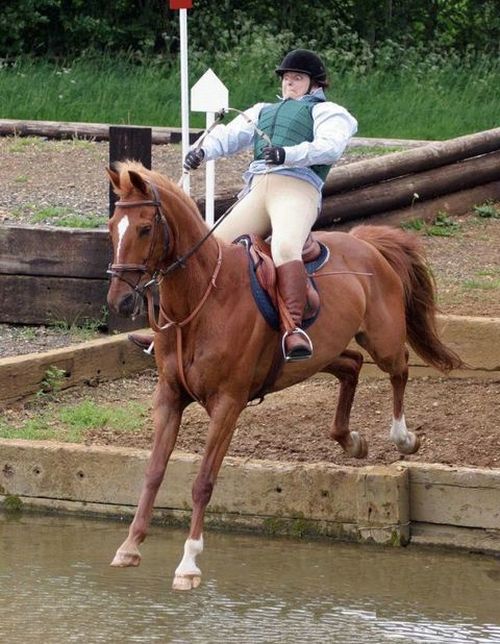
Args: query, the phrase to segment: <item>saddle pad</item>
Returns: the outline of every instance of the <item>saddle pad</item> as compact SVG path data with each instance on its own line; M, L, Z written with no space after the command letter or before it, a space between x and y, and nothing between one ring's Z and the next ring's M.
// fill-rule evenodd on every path
M250 283L253 296L258 308L266 321L274 330L279 331L280 327L280 321L279 314L270 296L262 286L259 281L256 274L257 267L252 258L250 252L252 241L249 236L245 235L238 238L236 242L242 244L246 249L248 258ZM316 283L311 275L322 267L329 257L330 251L323 243L319 242L320 248L320 253L317 258L305 264L305 268L311 285L317 291ZM303 319L302 328L306 329L312 325L317 318L319 313L319 308L311 317Z

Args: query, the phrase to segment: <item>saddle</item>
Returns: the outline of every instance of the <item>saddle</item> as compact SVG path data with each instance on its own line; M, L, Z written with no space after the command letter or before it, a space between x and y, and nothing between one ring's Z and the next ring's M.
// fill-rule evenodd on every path
M234 243L238 243L244 246L248 255L250 283L253 296L260 311L267 323L275 330L279 330L281 317L280 300L277 295L277 282L276 269L272 258L270 243L255 235L244 235L237 238ZM307 301L302 324L304 329L312 325L319 314L320 308L320 297L313 276L329 259L330 250L310 233L304 246L302 256L308 278L307 285Z

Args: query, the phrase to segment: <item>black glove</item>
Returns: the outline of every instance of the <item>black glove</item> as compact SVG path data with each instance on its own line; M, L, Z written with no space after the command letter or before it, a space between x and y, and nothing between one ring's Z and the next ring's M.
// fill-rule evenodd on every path
M192 170L196 170L200 165L204 158L205 154L202 148L194 149L188 152L184 160L183 166L186 171Z
M273 146L271 147L266 147L263 149L264 159L267 164L276 165L282 165L285 160L285 148L277 146Z

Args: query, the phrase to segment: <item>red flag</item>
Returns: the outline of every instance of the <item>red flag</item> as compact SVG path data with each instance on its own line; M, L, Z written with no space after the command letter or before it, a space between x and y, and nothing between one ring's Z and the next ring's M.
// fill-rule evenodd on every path
M169 7L174 10L177 9L191 9L192 7L193 1L191 0L169 0Z

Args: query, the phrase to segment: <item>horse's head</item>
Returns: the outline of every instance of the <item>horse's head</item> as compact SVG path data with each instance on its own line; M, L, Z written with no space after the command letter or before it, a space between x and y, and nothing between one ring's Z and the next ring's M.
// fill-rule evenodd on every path
M119 197L112 217L109 221L109 230L113 247L113 262L110 267L111 283L107 297L110 308L121 315L129 316L138 312L142 302L145 285L155 277L167 255L169 243L169 230L161 204L159 190L154 184L146 179L139 164L121 164L118 171L108 169L107 171L115 192Z

